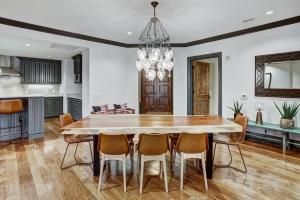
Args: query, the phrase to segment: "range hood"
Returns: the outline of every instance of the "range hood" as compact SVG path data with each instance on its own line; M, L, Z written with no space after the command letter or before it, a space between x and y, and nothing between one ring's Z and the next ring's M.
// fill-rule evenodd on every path
M20 73L15 69L20 68L17 66L19 62L17 58L12 56L10 56L0 55L0 76L20 76Z

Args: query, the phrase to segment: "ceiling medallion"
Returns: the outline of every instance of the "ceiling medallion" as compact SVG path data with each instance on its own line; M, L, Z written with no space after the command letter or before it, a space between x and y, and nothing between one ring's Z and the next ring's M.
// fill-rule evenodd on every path
M141 34L139 38L139 48L137 52L137 57L136 66L139 71L145 70L147 80L153 81L157 76L161 82L164 78L167 71L171 77L171 71L174 67L173 58L173 52L170 46L170 38L168 34L158 18L157 19L155 9L159 2L154 1L150 3L154 9L154 17L152 17L146 27Z

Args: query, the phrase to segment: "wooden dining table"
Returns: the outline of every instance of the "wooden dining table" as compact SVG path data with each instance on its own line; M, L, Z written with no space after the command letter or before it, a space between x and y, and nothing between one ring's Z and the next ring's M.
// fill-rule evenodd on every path
M108 115L92 114L63 128L70 131L63 131L62 134L70 134L93 135L94 160L93 164L94 176L99 176L100 170L100 161L98 149L98 138L100 133L117 134L146 134L157 133L161 134L176 133L181 133L183 132L195 134L204 133L208 133L208 147L206 161L206 168L207 176L210 180L213 176L213 135L220 133L224 134L234 132L241 132L243 127L219 116L205 116L191 115L189 116L185 115L181 116L175 115L148 115L130 114Z

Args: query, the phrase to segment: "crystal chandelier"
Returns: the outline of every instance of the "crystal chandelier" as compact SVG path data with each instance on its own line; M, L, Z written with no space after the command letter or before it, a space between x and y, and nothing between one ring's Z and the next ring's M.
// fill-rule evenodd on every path
M157 19L155 9L159 2L154 1L150 3L154 9L154 17L152 17L146 27L143 31L139 38L139 48L137 52L137 57L136 66L140 73L143 69L146 74L146 78L152 82L157 76L161 82L164 78L167 71L171 77L171 71L174 67L173 58L173 52L170 46L170 38L168 34L158 18Z

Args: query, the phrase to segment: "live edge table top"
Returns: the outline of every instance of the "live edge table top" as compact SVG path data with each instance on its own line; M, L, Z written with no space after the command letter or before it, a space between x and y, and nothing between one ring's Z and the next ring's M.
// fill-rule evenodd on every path
M68 134L69 132L73 134L78 131L78 134L94 134L105 133L118 134L122 133L126 134L151 133L180 133L184 132L191 133L197 133L240 132L242 131L242 127L224 118L217 116L187 116L165 115L148 115L128 114L111 115L92 114L80 120L63 128L66 130L73 130L71 131L64 131L63 134Z

